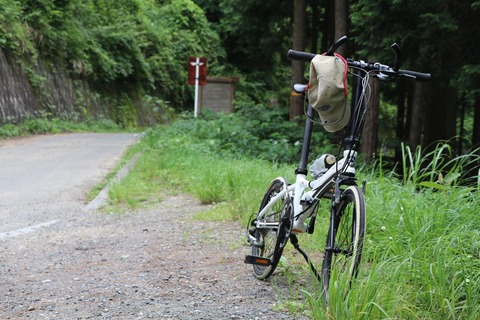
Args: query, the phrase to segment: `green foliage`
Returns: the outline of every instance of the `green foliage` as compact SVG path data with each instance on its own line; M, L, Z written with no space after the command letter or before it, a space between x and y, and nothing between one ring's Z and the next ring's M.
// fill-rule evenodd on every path
M289 86L290 75L283 72L285 68L291 66L286 57L287 50L291 47L292 24L291 17L293 6L291 1L279 0L258 1L252 0L241 1L229 0L195 0L203 8L208 18L213 24L214 28L221 37L223 46L232 69L240 70L250 81L260 82L269 90L276 90Z
M171 101L173 106L181 106L191 97L186 82L186 63L188 55L206 55L213 73L224 53L217 34L212 30L201 9L190 0L165 1L160 4L153 0L121 0L117 1L103 0L80 0L64 1L42 0L31 1L23 0L0 1L0 46L21 60L26 60L26 68L30 64L35 65L37 56L42 56L54 64L66 67L73 76L83 78L94 84L98 91L121 91L127 87L135 86L150 95L157 96L166 101Z
M116 132L122 130L114 121L104 118L100 118L96 119L88 118L80 120L80 116L77 114L66 114L54 115L44 112L42 112L35 115L29 115L20 123L7 123L0 125L0 138L8 138L21 136L25 136L33 134L43 134L67 132L84 132L88 131L93 132Z
M433 71L432 67L441 67L437 64L432 64L432 60L444 56L451 49L452 38L457 36L458 25L454 15L445 6L449 1L439 0L424 2L415 2L402 0L396 1L378 1L358 0L353 3L351 8L352 30L355 41L362 49L361 54L365 57L369 56L373 59L380 59L385 61L394 60L388 46L397 41L401 46L404 59L404 65L413 68L424 65L438 78L440 73L449 73L444 67ZM433 37L439 40L434 42L430 41Z
M255 158L276 162L287 163L296 163L301 149L301 142L303 138L303 124L288 121L288 110L277 108L270 108L259 105L240 109L236 114L210 113L204 112L195 122L190 119L181 120L173 124L173 128L190 135L207 144L211 150L217 153L232 155L238 158L246 157ZM312 138L312 155L320 153L330 147L327 134L319 127L320 132L315 132Z
M156 119L156 123L166 124L172 122L176 116L174 108L170 104L169 102L157 97L146 95L143 98L143 103L144 103L143 107L147 109L151 109Z
M133 86L144 95L153 96L170 103L170 107L181 110L190 100L193 92L186 84L186 58L191 55L202 55L208 57L209 74L233 73L242 75L238 99L257 103L265 91L274 92L273 97L289 97L283 93L290 85L289 63L285 53L292 43L292 1L176 0L69 0L0 0L0 48L21 63L36 90L42 90L42 75L36 76L36 61L45 57L53 64L67 68L73 77L84 79L100 93L113 97ZM472 40L480 36L476 23L479 6L477 1L438 0L426 2L415 2L402 0L382 1L355 0L350 3L351 47L362 48L357 52L365 58L393 61L393 56L388 47L394 41L399 42L404 53L404 66L432 72L439 83L455 88L470 117L478 94L478 45ZM327 39L328 10L321 4L320 21L325 34L311 37L318 30L307 30L307 39ZM307 20L312 20L313 2L307 11ZM457 52L469 52L462 55Z
M457 126L457 133L462 135L464 145L473 145L465 137L475 137L470 129L461 131L462 124L456 121L453 115L457 113L459 118L465 116L456 110L466 110L466 116L473 115L474 105L478 104L478 90L480 78L478 73L479 49L478 43L471 40L480 37L480 29L475 26L478 19L478 7L475 2L469 1L436 0L430 1L410 1L402 0L380 1L357 0L350 3L351 36L362 58L371 61L384 61L391 64L394 58L389 46L396 41L400 45L402 53L402 68L430 72L433 76L432 81L424 86L429 89L422 96L415 97L415 101L423 101L422 109L430 116L423 117L422 124L424 128L424 146L440 139L452 139L455 134L438 128ZM396 135L409 131L408 123L411 119L398 118ZM400 105L398 98L403 98L398 91L390 96ZM457 52L472 52L466 55L457 55ZM407 135L397 138L404 140L408 139ZM400 131L403 121L407 126ZM479 141L472 141L475 146ZM411 103L407 108L412 108Z
M480 64L466 64L468 65L463 65L461 69L457 71L456 76L452 80L452 85L458 89L461 96L465 99L465 103L469 106L474 106L476 97L480 94L480 90L479 86L480 82Z
M27 52L30 53L34 52L32 40L28 34L28 29L21 23L23 6L19 1L4 0L0 0L0 48L8 49L18 55L21 55Z

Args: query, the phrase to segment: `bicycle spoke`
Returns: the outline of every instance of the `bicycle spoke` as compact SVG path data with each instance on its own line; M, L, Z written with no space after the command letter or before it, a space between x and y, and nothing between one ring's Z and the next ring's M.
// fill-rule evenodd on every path
M266 279L272 275L277 265L287 240L285 232L282 231L282 216L287 208L286 203L286 198L278 200L272 204L271 211L266 213L257 223L259 226L255 228L254 235L254 242L252 246L252 255L246 257L245 262L252 263L255 276L260 279ZM277 179L272 182L263 199L259 212L263 210L276 196L276 195L287 187L287 182L283 179ZM277 226L270 226L273 222Z

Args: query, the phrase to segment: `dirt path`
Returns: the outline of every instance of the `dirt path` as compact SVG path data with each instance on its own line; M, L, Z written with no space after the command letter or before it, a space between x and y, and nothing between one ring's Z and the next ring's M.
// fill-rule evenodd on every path
M22 211L26 217L18 217L19 221L3 225L0 234L0 319L292 319L292 316L278 310L277 304L281 290L266 282L261 282L253 278L250 267L243 264L243 257L248 249L244 246L243 231L238 224L230 222L204 222L191 219L195 214L209 208L199 204L195 199L185 195L161 195L165 199L156 208L118 216L95 211L85 212L85 198L79 196L77 187L73 199L65 195L58 208L52 210L49 198L42 202L41 197L35 197L34 201L26 202L33 212ZM58 179L53 165L50 179ZM14 225L16 233L4 231ZM2 205L2 220L8 213ZM83 189L92 182L80 183ZM18 228L27 221L31 221L26 227ZM77 181L71 174L68 180ZM82 171L82 179L89 180Z

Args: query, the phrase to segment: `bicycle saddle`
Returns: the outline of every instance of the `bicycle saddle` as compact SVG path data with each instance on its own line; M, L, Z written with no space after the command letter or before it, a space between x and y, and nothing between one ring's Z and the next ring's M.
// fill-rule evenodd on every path
M293 88L296 93L302 94L306 92L306 89L308 85L304 84L294 84Z

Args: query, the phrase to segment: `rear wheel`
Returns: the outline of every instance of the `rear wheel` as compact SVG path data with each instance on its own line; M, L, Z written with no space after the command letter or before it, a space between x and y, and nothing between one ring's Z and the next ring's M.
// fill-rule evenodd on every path
M322 266L322 286L324 299L328 304L329 298L329 289L332 274L335 273L335 279L347 284L350 286L351 282L358 273L358 267L361 259L364 242L366 223L366 213L364 196L362 191L356 186L350 186L342 192L340 200L335 209L334 228L329 230L327 237L327 247L324 254L324 258ZM328 248L329 239L333 235L333 248Z
M283 198L277 201L261 219L257 218L255 224L268 223L270 227L254 228L253 235L256 241L252 245L252 255L254 256L266 258L270 260L270 264L266 266L253 264L254 275L259 279L266 279L272 275L278 263L283 252L284 247L288 240L290 227L290 221L292 207L291 202L287 194ZM259 211L266 207L275 196L287 188L287 183L285 179L281 178L273 180L263 198Z

